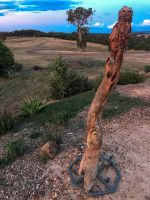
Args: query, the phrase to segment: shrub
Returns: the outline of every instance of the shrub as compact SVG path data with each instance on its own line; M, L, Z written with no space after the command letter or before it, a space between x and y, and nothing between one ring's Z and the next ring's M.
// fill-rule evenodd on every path
M0 73L1 77L3 75L10 75L8 74L13 73L15 72L14 65L15 64L14 61L14 57L12 53L4 44L0 42Z
M85 77L79 75L75 72L70 70L68 70L68 66L66 62L61 58L63 57L59 57L55 62L55 67L54 71L51 75L51 92L52 98L57 99L58 99L81 93L92 89L92 83Z
M121 85L134 84L140 83L144 81L144 77L141 75L137 73L126 71L128 72L121 72L120 77L120 79L118 85ZM96 92L101 82L103 77L101 76L100 76L96 78L94 82L94 91Z
M150 72L150 65L146 65L145 67L144 65L144 70L146 73Z
M23 155L25 151L25 145L23 141L24 140L18 139L17 140L11 141L8 142L5 146L6 156L7 160L10 160L11 161L17 158L18 157Z
M135 84L140 83L144 81L144 77L141 75L137 73L126 71L127 72L122 72L120 76L120 79L118 84L120 85Z
M1 113L0 120L0 134L5 134L5 133L14 129L16 124L16 120L11 111L7 111L6 108L2 114Z
M15 62L14 67L15 72L20 72L22 70L23 66L22 64Z
M43 101L43 102L35 98L36 99L30 99L26 98L28 99L23 100L21 104L21 115L25 116L29 116L33 115L38 112L39 112L44 108L46 104L45 105L45 101Z

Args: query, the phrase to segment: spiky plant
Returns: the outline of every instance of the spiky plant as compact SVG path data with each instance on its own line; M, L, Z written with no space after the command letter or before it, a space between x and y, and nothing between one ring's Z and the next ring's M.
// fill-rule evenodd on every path
M36 113L40 112L46 105L45 101L41 101L36 98L32 99L27 98L25 99L21 102L21 115L26 116L30 116L35 114Z

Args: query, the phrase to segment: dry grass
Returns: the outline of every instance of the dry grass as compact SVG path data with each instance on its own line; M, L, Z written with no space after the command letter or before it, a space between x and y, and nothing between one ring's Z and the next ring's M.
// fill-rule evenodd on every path
M35 72L31 69L33 65L47 66L49 64L50 69L53 65L53 60L61 54L67 61L70 67L79 73L93 79L94 78L103 72L105 61L109 54L107 46L97 44L89 43L87 48L85 52L81 52L77 50L75 41L68 41L60 39L48 38L33 38L29 37L27 38L7 38L6 44L13 52L15 56L16 61L23 64L24 68L22 73L18 76L8 80L0 79L0 107L4 109L4 106L10 105L14 108L17 109L20 101L27 97L27 96L31 98L37 97L42 100L45 99L49 99L50 95L50 76L48 71L39 72ZM126 69L142 71L144 70L144 66L150 64L150 53L142 51L131 51L126 54L123 68Z

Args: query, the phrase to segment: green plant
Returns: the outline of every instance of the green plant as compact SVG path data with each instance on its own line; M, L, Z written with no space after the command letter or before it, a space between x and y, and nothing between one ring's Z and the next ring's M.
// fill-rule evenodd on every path
M45 101L41 101L36 98L34 99L30 99L28 98L24 100L21 102L21 115L25 116L29 116L33 115L38 112L39 112L44 108L46 104L45 105Z
M150 72L150 65L146 65L145 67L144 65L144 70L146 73Z
M53 73L51 73L51 92L52 98L57 99L58 99L71 96L77 94L87 91L92 89L92 83L86 77L78 75L76 72L69 70L68 71L68 66L66 62L63 60L61 56L55 61L55 68Z
M0 42L0 73L1 77L3 75L10 75L8 74L13 73L15 72L14 65L15 64L14 59L13 53L11 52L9 48L4 45L4 44Z
M16 124L16 120L14 116L11 111L9 111L5 109L3 113L1 114L0 119L0 134L5 134L5 133L14 129Z
M121 72L119 82L118 84L120 85L135 84L140 83L144 81L144 77L141 75L140 74L128 71L124 72Z
M15 72L20 72L22 70L23 66L22 64L15 62L14 67Z
M47 106L46 109L45 109L37 115L34 115L36 116L30 118L30 123L34 122L33 123L33 126L39 127L44 126L50 124L57 125L66 125L73 116L74 116L81 110L85 107L89 105L92 99L94 94L93 91L88 91L90 92L87 92L66 98L54 103Z
M135 84L140 83L144 81L144 77L143 76L139 74L134 72L127 71L125 72L121 72L120 77L118 84L119 85ZM101 76L97 77L94 81L94 91L96 92L101 82L103 77Z
M6 157L8 160L12 161L18 157L23 155L25 151L26 150L25 145L22 139L16 139L18 140L10 141L5 145Z

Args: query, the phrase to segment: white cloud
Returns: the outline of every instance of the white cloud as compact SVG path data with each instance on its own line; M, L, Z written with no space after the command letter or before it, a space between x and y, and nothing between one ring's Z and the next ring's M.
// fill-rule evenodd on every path
M103 27L104 25L104 23L97 22L91 26L95 27Z
M147 19L143 20L143 22L139 25L144 26L150 26L150 19Z
M108 29L112 29L116 23L118 21L116 21L112 24L107 26Z

